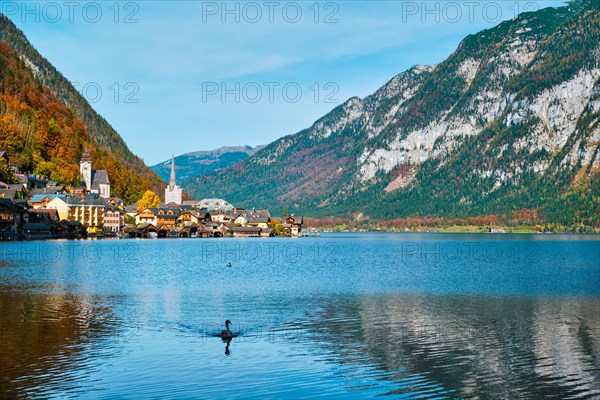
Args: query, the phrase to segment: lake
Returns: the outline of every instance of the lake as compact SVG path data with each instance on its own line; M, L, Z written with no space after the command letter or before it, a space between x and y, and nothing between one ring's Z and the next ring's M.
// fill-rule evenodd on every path
M382 395L393 398L600 398L600 236L483 234L341 233L312 238L117 240L52 241L0 243L0 398L82 398L86 399L191 398L308 398L312 397L369 398ZM217 336L228 318L237 337L227 344Z

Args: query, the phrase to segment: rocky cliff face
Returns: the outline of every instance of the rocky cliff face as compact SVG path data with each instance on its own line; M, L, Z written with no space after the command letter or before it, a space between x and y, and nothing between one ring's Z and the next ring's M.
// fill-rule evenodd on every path
M597 220L597 202L600 132L599 116L600 62L600 15L596 1L580 1L561 8L550 8L523 14L496 27L465 38L449 58L436 66L417 66L396 76L371 96L364 99L352 98L302 132L282 138L233 168L187 183L187 187L196 193L215 191L233 202L294 209L319 215L361 211L373 216L388 218L415 214L462 215L508 212L520 208L562 208L560 214L547 209L547 218L573 222L574 214ZM582 203L562 200L570 196L583 198Z

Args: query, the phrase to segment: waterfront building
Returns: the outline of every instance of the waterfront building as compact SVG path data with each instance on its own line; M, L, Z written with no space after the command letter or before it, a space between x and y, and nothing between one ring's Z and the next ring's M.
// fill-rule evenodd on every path
M179 217L180 213L179 209L171 208L159 208L156 214L156 220L157 226L163 224L168 227L175 227L178 216Z
M103 226L105 231L119 232L123 223L123 214L119 208L119 207L112 205L107 205L104 211L103 222Z
M247 225L249 226L258 227L264 229L269 228L271 221L269 217L251 216L248 220Z
M103 223L105 204L101 199L86 197L82 198L72 197L68 197L66 200L68 207L67 219L70 221L74 221L79 222L86 227L88 233L98 233L102 231L103 227Z
M147 208L135 214L136 225L143 224L151 224L154 226L158 225L157 224L157 215L158 209L156 208Z
M303 217L291 215L283 218L283 226L285 230L287 235L293 237L299 237L301 234L301 230L303 222Z

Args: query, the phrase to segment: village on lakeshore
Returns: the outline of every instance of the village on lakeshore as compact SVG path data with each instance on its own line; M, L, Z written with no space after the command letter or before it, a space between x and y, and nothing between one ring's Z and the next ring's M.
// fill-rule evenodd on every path
M236 207L224 199L210 198L199 200L183 200L183 189L176 184L174 157L172 158L170 182L165 190L165 201L161 202L153 192L147 191L137 204L125 205L121 199L111 196L111 185L107 170L92 170L92 160L88 152L84 152L80 161L81 184L77 186L65 186L19 170L12 165L11 169L20 182L15 184L0 183L0 240L14 240L97 237L144 238L181 238L302 236L303 217L289 215L279 218L272 218L269 210L245 209ZM0 151L0 158L10 161L5 153ZM144 204L148 196L151 203Z

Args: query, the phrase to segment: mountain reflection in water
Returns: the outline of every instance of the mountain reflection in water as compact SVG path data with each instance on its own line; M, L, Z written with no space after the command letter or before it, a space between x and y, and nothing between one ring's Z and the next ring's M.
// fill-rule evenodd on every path
M318 353L321 360L334 364L341 364L355 370L358 378L365 365L369 365L368 375L393 382L395 388L387 393L431 397L435 396L501 398L556 398L600 396L600 374L598 361L600 357L600 303L597 299L558 300L552 299L427 296L401 296L348 297L322 304L319 311L289 325L280 331L282 339L300 342L307 341L310 351Z
M312 397L369 398L380 395L414 398L600 398L600 241L595 236L524 235L337 234L299 240L278 239L63 241L8 243L0 244L0 399L38 398L129 399L147 398L308 398ZM232 330L240 335L225 344L218 335L226 318L234 322ZM232 258L235 268L223 268Z

